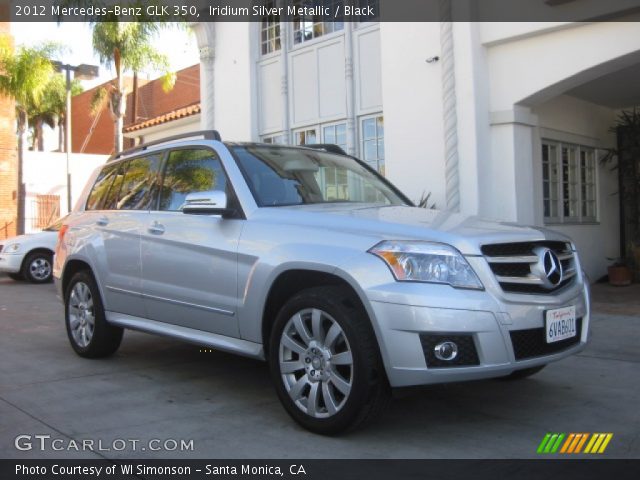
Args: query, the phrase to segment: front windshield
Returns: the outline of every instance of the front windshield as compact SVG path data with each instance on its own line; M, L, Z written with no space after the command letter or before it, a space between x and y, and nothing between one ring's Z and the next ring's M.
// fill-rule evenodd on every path
M367 169L352 158L309 149L264 145L230 146L259 206L276 206L349 202L388 205L406 205L404 199L380 177Z

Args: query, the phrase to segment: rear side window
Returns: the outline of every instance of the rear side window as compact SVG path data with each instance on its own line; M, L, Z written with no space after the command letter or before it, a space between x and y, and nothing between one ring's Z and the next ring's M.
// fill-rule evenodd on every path
M178 211L182 209L187 195L194 192L218 190L225 191L227 184L226 177L219 158L213 150L207 149L181 149L172 151L169 155L166 165L160 199L159 209L165 211Z
M119 167L119 165L108 165L103 168L96 180L87 201L86 210L98 210L102 209L103 201L109 191L114 180Z
M120 210L144 210L148 209L157 192L159 184L158 179L158 174L160 159L161 158L157 155L133 159L127 162L126 169L116 204L116 208Z
M156 194L159 186L158 177L160 158L159 154L137 158L105 167L98 177L87 202L87 210L141 210L148 209Z

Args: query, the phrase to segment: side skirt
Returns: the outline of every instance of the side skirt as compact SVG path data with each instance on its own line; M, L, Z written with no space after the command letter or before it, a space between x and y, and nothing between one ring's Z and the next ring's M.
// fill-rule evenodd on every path
M116 312L106 311L106 318L109 323L120 327L168 337L195 344L200 346L207 347L265 361L263 345L261 344L208 332L156 321L124 314Z

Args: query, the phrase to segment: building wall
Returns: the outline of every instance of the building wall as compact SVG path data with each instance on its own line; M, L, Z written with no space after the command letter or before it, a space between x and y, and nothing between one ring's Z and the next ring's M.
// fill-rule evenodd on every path
M94 115L91 110L91 104L96 91L107 86L106 83L76 95L72 99L72 115L71 119L72 125L71 129L72 135L72 152L76 153L93 154L112 154L114 147L114 123L107 103ZM125 78L126 89L131 90L132 78Z
M215 47L214 98L216 124L237 134L255 140L282 133L288 128L290 144L295 142L297 130L351 120L355 128L354 154L363 158L360 121L365 114L384 114L385 174L415 201L431 192L431 201L446 209L447 181L444 158L452 152L445 146L445 137L457 136L457 170L461 212L503 220L544 226L542 207L542 139L556 139L605 150L615 142L608 130L616 116L614 110L565 95L568 91L591 80L640 62L640 24L637 17L627 16L621 22L455 23L452 29L453 53L445 51L440 23L388 23L346 26L344 31L327 35L266 55L259 55L259 25L215 25L215 42L200 41L200 46ZM572 237L580 250L586 270L593 280L606 273L607 257L618 256L618 207L615 177L606 167L598 166L598 219L590 225L551 225ZM454 88L453 111L458 118L452 131L445 131L444 117L452 112L445 106ZM443 76L444 55L453 55L454 66L453 82ZM246 58L252 58L255 65L247 65ZM353 88L352 110L349 92ZM223 48L230 43L239 48ZM440 61L426 61L440 56Z
M16 235L17 187L17 161L16 140L15 105L13 101L5 97L0 97L0 239ZM10 35L9 23L0 22L0 35Z
M607 266L612 262L608 259L619 257L619 237L620 225L617 171L611 171L611 165L598 162L598 209L597 222L590 224L558 225L551 224L546 226L572 237L583 260L585 269L592 280L596 280L605 274ZM617 111L600 106L569 96L561 96L536 107L533 111L539 117L539 139L554 140L597 148L597 157L602 157L608 148L614 148L616 143L615 135L609 130L615 123ZM541 162L537 162L534 172L536 191L533 201L536 212L536 224L543 225L542 174Z
M49 195L60 196L60 215L64 216L68 212L67 205L66 172L66 154L57 152L44 152L26 151L24 162L24 180L26 193L25 208L25 229L26 233L38 229L33 227L32 219L34 218L35 205L38 195ZM72 205L76 203L94 169L103 164L107 159L108 155L72 154L70 161Z
M418 201L423 194L431 193L430 199L440 208L444 208L446 202L444 160L444 142L441 78L441 65L437 62L430 64L424 60L440 53L439 24L409 23L382 23L380 27L382 70L382 96L384 100L386 169L388 178L413 200Z
M137 117L133 118L134 111L133 104L134 95L130 92L127 97L127 113L125 119L125 127L135 123L150 119L171 111L196 103L200 101L200 65L196 64L176 72L176 79L173 89L167 92L163 91L161 78L148 81L142 81L138 88L136 113Z

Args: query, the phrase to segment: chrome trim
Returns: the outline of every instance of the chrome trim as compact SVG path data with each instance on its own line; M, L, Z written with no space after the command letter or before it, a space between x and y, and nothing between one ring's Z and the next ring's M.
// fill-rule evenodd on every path
M520 277L498 276L496 274L496 279L501 283L523 284L536 285L543 285L543 281L540 278L533 275L529 275L525 277Z
M126 294L131 295L137 297L142 297L143 295L139 292L123 289L111 286L106 286L105 288L110 291L112 291L118 293Z
M488 263L493 263L499 264L506 263L535 263L538 261L538 257L534 255L530 256L511 256L489 257L485 257Z
M133 291L110 286L106 286L106 289L114 292L126 294L142 298L157 300L172 304L190 307L221 314L228 316L235 316L235 312L219 308L206 306L198 304L171 299L166 298Z
M261 344L209 332L142 318L111 311L105 311L107 322L121 327L169 337L189 342L200 346L204 346L261 360L265 360L263 346Z

